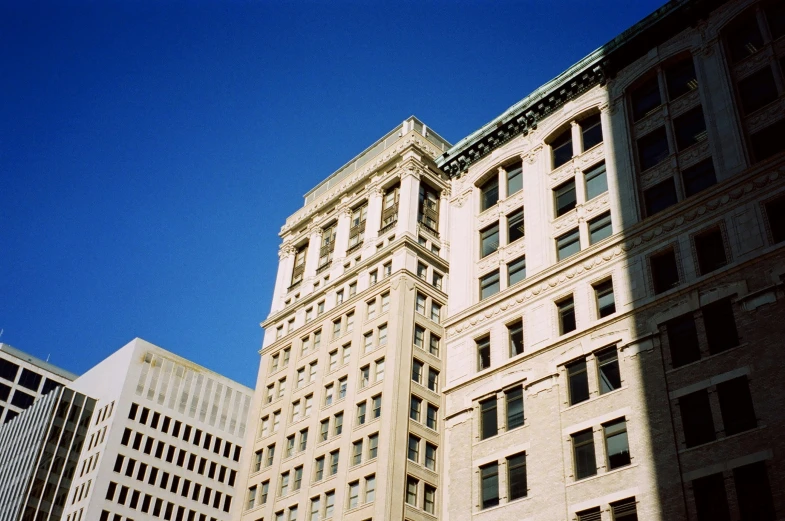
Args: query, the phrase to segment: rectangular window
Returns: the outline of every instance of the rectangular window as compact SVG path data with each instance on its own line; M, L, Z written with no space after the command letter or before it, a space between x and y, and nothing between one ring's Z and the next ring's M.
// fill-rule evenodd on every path
M418 383L422 384L422 378L424 367L423 363L415 359L412 365L412 372L411 376L412 380Z
M638 521L638 518L635 498L634 497L610 503L611 510L614 521Z
M717 384L717 392L719 400L725 435L729 436L757 427L757 421L749 388L747 376L743 376L729 380Z
M731 521L723 475L718 473L696 479L692 481L692 486L694 495L698 521Z
M608 392L612 391L621 387L621 382L618 358L616 346L597 354L597 359L599 374L599 386L600 394L604 394Z
M589 232L590 244L594 244L612 235L612 229L611 216L610 212L605 212L605 213L589 221Z
M576 228L556 238L557 252L558 261L560 261L580 252L581 248L580 242L579 229Z
M477 370L481 371L490 367L491 363L490 336L488 335L476 341L477 357Z
M673 119L673 123L677 148L679 152L699 142L704 141L707 137L706 127L704 118L702 108L699 106Z
M716 354L739 345L739 339L736 327L732 304L730 299L723 299L701 308L710 354Z
M568 379L569 399L569 404L573 405L580 403L589 399L589 390L586 360L582 359L566 366Z
M380 418L381 413L382 403L382 399L381 395L377 395L372 398L372 419Z
M325 457L322 456L315 459L314 472L314 481L317 482L322 480L324 476Z
M417 507L417 494L419 482L418 480L410 476L407 476L406 491L406 503L412 506Z
M679 367L700 359L700 354L698 337L694 317L689 313L670 320L665 323L670 350L672 367Z
M433 444L426 442L425 447L425 467L431 470L435 471L436 463L436 452L437 448Z
M377 457L378 453L378 434L373 434L368 437L369 443L369 451L368 458L373 459Z
M671 177L644 191L644 202L647 216L652 216L677 203L677 196L674 181Z
M652 113L655 109L661 105L661 98L659 88L658 78L654 76L643 83L634 90L631 95L631 103L632 107L633 121L637 121Z
M527 490L526 457L525 453L521 453L507 458L508 486L508 501L510 501L527 496Z
M375 488L376 480L375 475L370 475L365 478L365 503L370 503L375 501Z
M577 202L575 182L574 179L570 179L570 180L560 185L553 190L554 194L555 208L555 216L559 217L565 214L575 208Z
M762 161L784 150L785 148L785 140L780 139L785 133L785 119L772 124L753 134L750 138L754 156L756 161Z
M683 170L682 176L686 198L692 196L716 184L716 177L712 159L709 158Z
M419 422L421 417L422 399L415 396L411 396L410 403L410 418L415 421Z
M498 250L499 244L499 223L497 222L492 225L480 231L481 249L481 253L480 258L483 258Z
M669 100L674 100L684 94L697 89L698 85L692 57L690 56L666 68L665 73L666 83Z
M603 318L616 312L613 284L612 280L610 279L593 286L597 305L598 318Z
M597 507L592 508L576 512L576 517L577 521L600 521L602 518L601 508Z
M441 290L443 287L443 276L438 273L435 270L432 275L432 285L436 288Z
M596 475L597 470L596 465L593 433L591 428L571 435L572 439L575 465L575 475L577 480Z
M438 382L439 372L431 367L428 368L427 386L428 389L434 392L438 392Z
M742 520L773 521L776 517L773 499L765 462L758 462L734 468L733 473L739 509Z
M489 208L496 205L499 197L498 184L498 176L494 175L480 187L480 211L484 211Z
M425 308L426 304L426 296L420 293L416 293L416 312L424 315L426 310Z
M500 290L500 274L498 269L497 269L481 277L480 282L480 300L487 298L499 292Z
M507 179L507 195L508 197L516 193L522 189L522 162L518 162L506 167L505 168Z
M573 152L571 128L569 128L564 131L551 142L553 168L554 170L572 159Z
M366 401L357 404L357 424L360 425L364 424L366 420Z
M335 497L335 491L330 491L325 493L325 514L324 519L328 519L333 517Z
M335 436L342 434L343 418L343 412L334 415L334 419L333 434Z
M637 140L637 145L638 155L641 171L644 171L655 166L664 160L669 156L669 151L665 127L660 127Z
M626 424L626 420L622 418L603 425L608 463L608 470L612 470L624 466L629 465L631 461L628 440Z
M505 391L506 417L506 426L508 431L518 427L524 425L524 414L523 391L521 386Z
M429 403L427 406L426 423L426 427L435 430L437 429L438 407L435 406Z
M721 230L718 228L699 234L694 237L696 251L699 270L701 275L709 273L726 265L727 259Z
M375 381L378 382L384 380L384 366L385 362L383 358L375 361Z
M605 162L602 162L592 167L584 172L584 177L586 185L586 199L590 200L608 191L606 167Z
M738 81L737 86L742 107L743 107L745 114L750 114L767 105L774 101L778 98L778 94L775 79L770 66L767 66Z
M774 243L777 243L785 241L785 197L781 197L765 204L765 212L771 232L772 239Z
M338 470L339 459L340 453L338 449L330 453L330 460L329 475L335 475Z
M440 337L431 332L429 336L429 353L437 357L439 356L439 349Z
M309 521L319 521L319 515L321 511L320 499L318 496L310 499L310 516Z
M438 323L440 322L441 314L441 305L435 302L431 302L431 308L430 319L434 322Z
M425 329L418 325L415 325L414 330L414 345L423 350L424 345Z
M435 506L436 490L433 486L426 484L424 486L424 497L423 508L427 513L434 514L435 510Z
M348 484L349 491L348 494L348 509L352 509L357 507L359 502L359 490L360 488L359 481L355 481Z
M352 447L352 465L359 465L362 461L363 443L363 439L353 442Z
M480 467L481 491L481 508L485 509L499 505L498 474L498 465L496 462Z
M656 255L650 258L651 272L655 295L661 293L679 285L679 274L674 250L671 249L667 251Z
M420 278L424 280L427 280L427 271L428 269L426 265L418 262L417 269L417 274L418 278Z
M419 463L419 450L420 438L412 434L409 434L408 443L407 458L415 463Z
M508 229L508 244L518 240L524 236L524 214L522 208L506 216L507 217Z
M709 397L706 389L701 390L678 398L686 447L692 447L716 440L715 429L709 401Z
M524 349L523 326L523 320L519 320L507 326L509 341L510 357L513 357L523 353Z
M558 314L560 335L563 335L573 331L576 329L576 321L574 303L574 298L571 296L556 303Z
M481 402L480 403L480 420L481 424L480 433L480 439L482 440L498 435L497 414L497 399L495 396Z
M601 121L601 117L599 113L586 118L579 123L582 131L583 150L585 151L592 148L603 141Z

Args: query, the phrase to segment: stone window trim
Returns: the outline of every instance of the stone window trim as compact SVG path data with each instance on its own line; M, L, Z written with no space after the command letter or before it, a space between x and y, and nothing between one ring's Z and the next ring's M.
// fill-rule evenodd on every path
M529 455L530 446L529 442L524 444L505 447L503 456L496 454L482 458L473 462L474 466L474 475L475 483L481 484L481 469L493 465L497 465L498 495L498 505L483 508L482 503L481 490L478 486L476 491L475 512L486 512L510 503L531 497L527 495L523 497L508 501L509 482L508 461L508 457L523 454ZM531 490L529 486L527 490Z
M495 212L499 212L499 208L506 202L522 192L522 189L517 190L511 194L508 191L508 171L513 171L518 167L522 168L524 157L518 154L514 154L511 156L503 159L494 166L490 168L475 181L474 186L475 197L477 208L476 215L478 216L487 212L491 213ZM489 205L483 209L483 189L491 183L495 176L496 180L496 188L495 203Z
M627 383L622 354L624 345L621 340L593 348L591 350L580 355L558 362L558 373L563 382L562 401L562 412L568 409L579 407L584 404L593 402L597 399L623 390L627 388ZM615 348L617 350L618 362L620 370L620 387L604 393L600 393L600 374L599 355ZM589 398L574 404L570 404L570 392L568 383L569 377L567 369L571 364L585 360L589 391ZM609 421L604 416L601 422Z
M714 223L704 227L694 232L689 235L690 245L695 272L699 278L707 275L715 274L720 270L729 265L733 262L732 252L727 230L726 220L722 219ZM719 231L721 235L725 257L725 265L705 273L701 273L697 248L696 243L696 238L714 231ZM677 263L678 266L678 258Z
M525 377L517 381L505 384L504 386L494 391L483 394L472 399L473 403L474 415L476 419L474 422L475 428L473 439L473 443L481 443L489 439L497 439L506 432L517 431L522 427L527 427L529 423L526 419L526 407L528 379ZM524 407L524 425L509 430L507 427L506 394L520 387L523 391ZM485 402L492 398L496 398L497 434L483 439L481 435L482 423L482 412L481 403ZM482 465L492 461L487 461L483 460ZM528 450L528 446L524 450Z
M543 141L549 151L548 171L553 172L569 170L574 170L575 165L579 163L584 156L601 147L604 143L604 138L607 131L600 118L600 127L602 131L602 137L600 141L589 148L584 148L584 135L582 123L595 118L600 115L602 111L601 104L582 108L581 111L575 114L552 130L550 133ZM562 137L569 133L569 142L571 142L571 157L561 164L554 167L554 163L552 147L552 143Z

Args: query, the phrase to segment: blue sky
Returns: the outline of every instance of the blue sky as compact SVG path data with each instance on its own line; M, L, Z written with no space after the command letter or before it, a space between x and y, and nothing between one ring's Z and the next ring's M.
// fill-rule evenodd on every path
M301 207L304 193L412 113L454 144L551 78L660 6L662 1L545 2L469 1L346 2L154 1L5 1L0 6L0 242L0 340L75 372L82 373L137 335L248 385L255 383L262 332L258 324L268 313L277 264L278 232L286 217Z

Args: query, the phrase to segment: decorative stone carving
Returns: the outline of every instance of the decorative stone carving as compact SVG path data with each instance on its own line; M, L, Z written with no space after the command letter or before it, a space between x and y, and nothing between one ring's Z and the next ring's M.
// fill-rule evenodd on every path
M605 210L609 205L609 195L607 191L599 196L598 196L583 204L582 207L585 215L590 215L594 213L599 209Z
M575 176L576 172L575 164L573 160L570 161L561 166L557 169L552 171L548 174L550 179L550 183L551 187L555 186L561 183L567 179Z
M481 274L486 270L492 267L498 266L501 259L501 255L498 249L497 251L487 256L481 260L478 264L478 270Z
M636 136L642 136L659 127L665 123L665 113L664 106L662 106L641 120L635 123L634 130Z
M699 90L695 89L681 96L669 104L669 112L672 119L691 109L700 104Z
M411 176L418 180L420 179L423 174L423 170L420 166L413 162L407 162L403 167L401 173L401 179L402 179L408 176Z
M440 198L449 200L451 196L451 189L448 187L441 191Z
M470 189L461 194L453 201L455 205L459 208L462 208L466 202L470 197L472 190Z
M772 52L770 48L765 48L760 51L745 59L734 67L734 74L737 80L743 79L745 77L758 70L766 63L772 59Z
M640 176L642 188L645 189L674 174L674 166L671 157L663 161L659 164L643 172Z
M497 221L500 217L500 212L498 206L485 211L478 218L478 223L481 229L482 228L494 221Z
M747 126L750 133L753 133L769 125L780 118L785 108L785 103L781 98L780 100L757 112L746 120Z
M575 210L571 211L564 215L559 217L554 223L554 228L557 232L562 230L566 228L570 228L575 226L578 222L578 213L580 208L576 208Z
M710 152L708 140L705 140L688 148L679 154L679 164L682 169L693 165L709 156Z
M526 163L530 165L534 164L537 159L537 157L542 150L544 145L540 144L531 149L525 154L521 156Z

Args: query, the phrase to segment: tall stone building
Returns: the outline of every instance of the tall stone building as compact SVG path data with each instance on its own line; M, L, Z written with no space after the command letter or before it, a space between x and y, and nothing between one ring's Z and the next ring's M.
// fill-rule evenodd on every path
M268 317L252 417L258 424L251 435L242 520L564 520L776 520L785 515L785 486L782 340L785 328L785 10L783 1L673 1L585 58L452 147L412 117L307 194L305 205L284 224L272 312Z
M448 180L433 163L450 145L413 116L405 121L305 195L305 206L288 219L282 230L281 258L270 317L264 322L265 334L252 416L257 421L250 446L242 520L399 519L426 520L438 516L441 479L443 404L440 388L445 354L442 324L446 311L449 245L446 241ZM416 463L405 460L407 450L418 455ZM418 498L411 505L404 503L407 495Z

